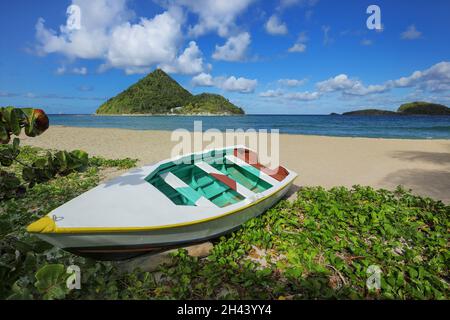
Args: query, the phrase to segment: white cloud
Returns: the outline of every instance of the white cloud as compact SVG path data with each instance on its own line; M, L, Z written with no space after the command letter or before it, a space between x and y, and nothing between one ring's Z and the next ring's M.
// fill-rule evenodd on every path
M298 92L286 94L284 97L287 99L292 100L306 101L310 101L319 99L320 95L320 93L318 92L311 92L305 91L307 92Z
M128 22L116 27L112 32L109 41L109 45L106 53L107 63L114 67L124 68L127 73L133 73L137 70L141 70L155 64L170 64L176 61L176 55L179 41L181 40L181 13L177 10L171 10L155 16L153 19L141 18L140 22L136 24L132 24Z
M415 87L426 90L435 91L441 91L450 90L450 62L444 61L434 65L427 69L422 71L417 71L413 72L410 76L404 77L394 80L388 81L387 84L390 87L396 88Z
M195 86L214 86L226 91L244 93L253 93L257 85L257 79L249 79L242 77L236 78L235 76L225 77L213 77L209 74L205 73L202 73L194 77L193 76L191 83Z
M253 93L257 85L257 80L255 79L249 79L241 77L237 78L233 76L230 77L225 79L218 79L219 84L217 85L222 89L228 91L244 93Z
M280 90L269 90L260 94L261 97L280 98L292 100L307 101L316 100L327 94L339 92L347 98L358 96L360 97L365 96L364 101L366 102L375 99L371 95L384 93L397 88L412 88L417 89L412 93L419 94L422 98L425 93L428 100L432 101L433 99L438 102L445 98L445 96L432 95L433 92L450 92L450 62L444 61L434 65L429 68L422 71L415 71L410 76L404 77L394 80L388 80L381 84L364 85L359 79L351 78L345 74L341 74L315 84L316 91L311 92L307 91L303 92L284 93ZM375 101L382 101L383 95ZM279 82L284 81L290 79L280 79Z
M64 66L63 66L56 68L56 74L59 75L68 74L85 75L88 73L88 69L85 67L76 67L68 69Z
M316 91L312 92L307 91L303 92L283 92L283 91L279 89L273 90L272 89L260 93L259 96L263 98L278 98L287 100L306 101L311 101L316 100L320 98L322 94L321 93Z
M289 87L296 87L304 84L308 81L305 79L300 79L302 80L296 79L279 79L278 82L281 85Z
M288 52L294 53L297 52L301 52L299 53L305 52L306 48L306 45L302 43L295 43L293 46L288 49Z
M432 66L426 70L413 72L410 76L404 77L394 80L389 80L382 84L370 85L366 86L359 80L350 78L345 74L341 74L327 80L317 83L316 86L319 92L324 93L340 91L348 95L357 95L362 96L372 94L383 93L395 88L414 88L422 90L427 90L433 92L450 90L450 62L443 61Z
M154 66L162 66L171 72L187 74L192 74L200 72L205 68L200 50L195 42L191 42L187 48L177 57L183 38L181 27L185 20L184 14L180 8L171 6L166 11L151 18L140 18L136 23L129 21L136 14L127 8L127 0L72 0L72 5L80 6L81 14L81 28L77 29L69 28L69 24L61 25L58 32L46 27L42 18L37 21L36 28L37 50L39 54L44 55L54 53L62 54L72 60L78 59L99 59L104 61L98 70L102 72L110 68L119 68L124 70L127 74L148 72Z
M66 72L66 67L62 66L57 68L55 73L59 75L65 74Z
M229 38L223 46L216 45L215 51L212 56L215 60L236 61L240 61L244 59L246 54L247 49L251 41L249 32L245 32Z
M237 17L249 7L254 0L194 0L196 1L188 0L178 0L174 3L185 7L192 12L198 15L198 20L196 24L190 27L189 35L196 36L200 36L206 33L213 31L217 32L220 36L225 37L229 36L231 30L236 29L235 22Z
M416 25L411 25L407 27L406 31L402 32L401 34L401 38L407 40L413 40L418 39L422 37L422 32L418 31L415 26Z
M350 95L363 96L371 94L375 94L387 92L389 88L385 85L370 85L366 87L362 83L358 82L350 89L344 91L344 93Z
M322 93L318 92L311 92L307 91L303 92L288 92L286 93L279 89L275 89L277 90L268 90L259 94L260 97L267 98L280 98L288 100L306 101L310 101L319 99Z
M351 79L345 74L341 74L334 77L324 81L317 83L316 86L319 92L324 93L339 91L349 95L365 95L377 93L382 93L387 91L388 87L385 85L374 85L364 86L361 81L355 79Z
M205 73L201 73L194 77L193 77L191 82L193 86L203 86L205 87L214 86L214 81L213 77L209 74Z
M371 46L373 43L373 41L369 39L364 39L360 41L361 45L366 46Z
M86 67L82 67L80 68L73 68L72 71L74 74L82 75L86 75L87 73L87 69Z
M298 37L296 43L294 43L294 45L288 49L288 52L294 53L297 52L305 52L306 48L306 44L305 43L309 40L307 35L306 32L301 32Z
M176 58L174 62L170 64L164 64L160 67L165 71L171 73L192 74L196 74L204 71L206 67L205 68L204 62L202 57L202 53L198 47L195 41L191 41L188 46L180 56Z
M265 25L265 28L268 33L272 35L284 35L288 33L288 29L285 23L281 22L278 16L276 15L272 15L268 20Z
M40 54L57 53L61 53L72 58L94 59L103 57L108 46L108 35L114 27L124 22L134 14L126 8L126 0L100 0L96 1L84 0L73 0L72 4L80 7L81 11L81 28L78 30L72 30L66 25L61 25L59 35L55 30L48 29L44 26L45 20L42 18L38 19L36 26L36 37L39 43L37 49Z
M283 92L280 90L268 90L264 92L262 92L258 95L261 97L270 98L279 97L283 95Z
M324 81L317 83L317 87L319 91L324 92L331 92L339 90L345 90L349 89L353 87L355 83L355 81L348 78L349 77L345 74L341 74L334 77Z

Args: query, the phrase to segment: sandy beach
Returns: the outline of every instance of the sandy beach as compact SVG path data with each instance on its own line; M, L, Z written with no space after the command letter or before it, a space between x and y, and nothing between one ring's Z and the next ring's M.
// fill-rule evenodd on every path
M295 135L280 135L280 162L300 174L296 182L297 186L322 186L326 188L337 186L368 185L378 188L394 189L398 184L412 189L415 193L450 202L450 140L418 140L334 137ZM170 157L171 148L178 142L171 142L171 131L143 131L119 129L87 128L53 126L41 136L35 138L21 137L23 144L45 148L70 150L81 149L91 154L114 159L127 157L139 159L139 165L155 162Z

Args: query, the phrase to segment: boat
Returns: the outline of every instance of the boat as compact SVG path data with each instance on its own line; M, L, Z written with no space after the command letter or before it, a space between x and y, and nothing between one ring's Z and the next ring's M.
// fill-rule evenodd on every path
M153 253L215 238L235 230L248 220L261 214L281 199L286 193L296 177L296 173L281 166L271 169L259 163L256 152L243 146L234 146L221 149L214 149L173 158L132 170L114 179L103 183L60 206L27 227L27 231L52 244L74 254L99 260L123 260L147 253Z

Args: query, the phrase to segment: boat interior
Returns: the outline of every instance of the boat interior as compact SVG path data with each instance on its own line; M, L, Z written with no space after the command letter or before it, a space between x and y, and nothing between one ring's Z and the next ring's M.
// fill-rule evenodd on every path
M234 163L227 158L230 154L232 157L236 150L230 149L225 150L216 150L200 155L192 155L174 162L167 162L160 166L148 176L145 180L155 187L176 205L182 205L195 206L201 204L209 204L219 207L225 207L243 200L250 195L257 194L265 191L274 186L263 178L260 169L252 165L245 163L245 165Z

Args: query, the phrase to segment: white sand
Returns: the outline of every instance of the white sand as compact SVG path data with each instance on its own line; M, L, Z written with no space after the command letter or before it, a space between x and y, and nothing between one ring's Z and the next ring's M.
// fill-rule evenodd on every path
M349 138L295 135L280 135L280 163L300 174L296 182L297 186L314 186L319 185L327 188L341 185L349 187L356 184L391 189L400 184L419 194L450 202L450 140L417 140L395 139ZM99 155L109 158L122 158L127 157L140 159L140 164L151 163L170 157L171 147L177 143L170 141L171 131L141 131L117 129L83 128L53 126L41 136L34 138L22 137L22 143L45 148L70 150L81 149L92 155Z

